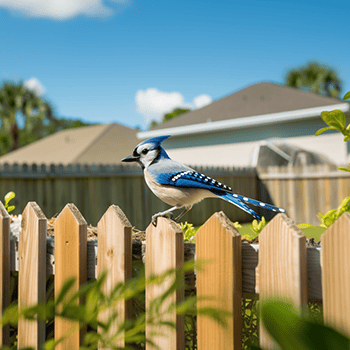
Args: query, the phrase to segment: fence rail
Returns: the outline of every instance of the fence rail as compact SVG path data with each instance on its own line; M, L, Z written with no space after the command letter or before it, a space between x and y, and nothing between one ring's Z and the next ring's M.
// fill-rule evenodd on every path
M325 323L336 327L350 336L349 302L350 286L349 254L350 250L350 214L344 213L322 236L322 256L317 248L306 248L304 233L284 214L278 214L264 229L260 235L260 246L241 243L241 237L224 213L215 213L201 228L196 235L197 259L210 261L197 273L197 290L200 306L215 308L225 306L233 315L225 329L213 325L213 321L202 315L198 315L198 349L241 349L241 298L243 293L255 294L262 300L271 296L291 299L297 307L305 306L308 299L322 299ZM120 282L125 282L131 275L132 261L131 223L117 206L111 206L98 223L98 243L86 241L87 223L75 205L67 204L56 220L54 242L46 238L47 220L37 203L29 202L24 210L22 228L18 244L19 307L31 305L45 300L46 287L44 282L49 273L55 273L55 291L69 277L77 277L74 290L78 290L88 278L97 276L105 269L109 270L105 286L106 290ZM146 232L146 275L161 274L165 271L182 265L184 260L183 232L170 219L160 218L157 227L150 225ZM0 202L0 239L2 243L0 253L0 286L2 290L0 297L0 314L9 303L10 286L9 281L11 268L16 268L15 257L16 243L9 233L9 216ZM146 328L146 333L155 345L163 349L184 349L184 320L172 310L162 316L164 322L175 322L176 330L160 328ZM23 321L18 328L18 343L23 347L30 346L41 350L46 331L40 321ZM86 329L82 328L72 332L72 323L58 318L55 322L55 336L57 340L70 329L70 336L59 344L61 349L78 349ZM129 303L121 301L116 306L121 316L115 321L117 325L130 315ZM146 306L162 291L152 286L146 286ZM269 349L273 344L267 333L261 328L260 345ZM5 327L1 330L0 345L9 344L9 328ZM183 291L175 291L169 294L170 300L179 301L183 299ZM114 345L125 346L120 340ZM152 349L152 345L147 345L147 350ZM102 319L109 315L101 314Z
M271 202L287 210L288 215L297 223L307 223L315 225L320 224L317 215L320 212L324 213L332 209L337 208L345 197L350 195L350 173L337 170L335 171L328 166L322 165L318 166L282 167L258 168L259 184L259 199Z
M77 205L84 216L89 218L91 224L95 225L103 214L105 209L114 203L118 203L132 223L139 229L143 230L148 226L150 218L154 213L163 211L169 207L157 198L149 189L143 178L142 170L138 166L118 165L87 165L73 164L65 166L61 165L13 164L0 164L0 194L4 195L10 191L15 191L16 197L13 204L22 212L28 200L37 202L47 216L51 217L62 210L65 204L71 202ZM210 175L234 189L236 192L252 198L257 198L258 192L258 178L254 168L205 167L194 167L198 171ZM243 222L249 220L249 215L227 202L217 199L209 199L198 204L182 219L188 221L197 226L203 224L206 219L216 211L223 210L233 220Z

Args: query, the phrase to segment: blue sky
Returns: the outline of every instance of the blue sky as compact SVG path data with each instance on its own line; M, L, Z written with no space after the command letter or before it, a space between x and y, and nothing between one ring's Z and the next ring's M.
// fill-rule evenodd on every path
M128 126L145 128L151 119L160 118L163 113L179 105L197 108L261 80L283 83L287 71L314 60L334 68L344 83L341 97L350 89L349 4L342 6L340 2L320 1L253 1L246 2L224 1L172 1L156 0L147 2L140 0L0 0L0 80L27 81L41 85L45 96L55 107L58 116L77 118L87 121L104 123L118 122Z

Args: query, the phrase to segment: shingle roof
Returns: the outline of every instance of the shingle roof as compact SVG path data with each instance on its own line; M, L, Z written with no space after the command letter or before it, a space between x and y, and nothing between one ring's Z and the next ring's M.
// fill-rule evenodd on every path
M122 158L128 155L139 142L136 137L137 130L118 124L112 124L107 124L83 127L61 131L0 157L0 163L10 163L63 164L72 164L76 163L85 164L118 164Z
M290 111L333 105L345 102L339 99L328 97L294 88L267 82L262 83L254 84L216 101L200 109L189 112L153 128L150 130L155 130L182 126L199 124L208 122L221 121L260 115Z

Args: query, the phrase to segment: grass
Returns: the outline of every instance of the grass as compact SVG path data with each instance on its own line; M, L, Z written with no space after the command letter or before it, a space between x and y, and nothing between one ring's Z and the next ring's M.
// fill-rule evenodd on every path
M325 230L324 228L318 227L314 227L310 228L302 229L305 235L308 239L313 238L314 238L316 242L320 241L320 237L321 235ZM246 238L251 240L257 236L254 232L250 229L251 223L244 223L240 225L243 227L239 229L240 234Z

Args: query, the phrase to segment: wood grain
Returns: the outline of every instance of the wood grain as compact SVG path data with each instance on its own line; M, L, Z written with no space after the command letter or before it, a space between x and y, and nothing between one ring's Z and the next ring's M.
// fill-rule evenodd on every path
M290 300L298 309L307 304L307 267L306 238L300 229L284 214L278 214L263 230L259 236L260 247L259 248L259 263L257 268L258 290L261 303L268 299L274 298ZM260 346L265 349L272 349L277 347L266 331L262 323L260 323Z
M146 253L146 279L152 276L163 274L168 271L182 266L184 261L184 252L183 233L179 226L169 219L161 217L158 218L156 227L150 224L146 232L146 240L147 244ZM152 341L154 345L147 343L145 348L148 350L154 349L185 350L184 333L184 316L176 314L176 310L168 310L170 305L176 303L183 301L184 295L184 289L182 288L170 293L166 300L162 302L159 313L159 320L163 321L170 322L176 325L176 330L164 325L151 325L147 324L146 331L146 338ZM154 315L150 315L150 307L153 300L163 295L169 288L172 282L172 278L168 277L160 284L146 284L146 322L150 320ZM184 285L183 274L182 281L177 282Z
M47 219L36 202L29 202L22 214L22 230L19 239L19 291L18 295L19 309L46 302L46 247ZM19 348L32 347L35 349L42 349L45 341L45 320L31 321L20 318L18 325L18 344Z
M62 287L67 280L72 277L76 279L75 284L67 296L79 290L79 286L87 282L87 223L74 204L67 204L58 217L55 222L55 297L57 297ZM79 324L75 321L70 321L59 317L55 317L55 337L56 341L62 337L70 334L55 347L59 350L78 350L82 342L86 330L85 326L79 330Z
M1 201L0 203L0 318L1 320L4 310L10 305L10 217ZM0 329L0 346L10 345L10 328L8 324Z
M121 209L117 206L111 205L99 222L97 227L98 233L98 248L97 271L98 276L107 271L107 276L103 287L103 292L108 296L115 286L120 283L125 283L132 275L132 226ZM110 334L116 334L118 329L123 325L126 319L131 317L131 300L127 301L121 301L113 307L99 315L100 322L107 322L109 318L117 313L118 317L113 323L109 329ZM123 332L120 334L123 338L115 342L114 347L125 347ZM99 349L105 349L100 344Z
M323 313L325 323L337 328L341 331L350 336L350 246L350 217L349 213L345 213L321 235L322 248L321 255L322 277L323 305Z
M197 296L199 299L197 305L198 308L212 307L220 310L225 310L233 315L227 319L227 327L222 326L212 319L203 315L197 315L198 341L198 349L203 350L207 350L216 349L220 350L231 349L241 349L241 324L242 320L241 313L242 283L241 260L241 237L230 221L222 211L213 215L200 229L196 235L196 258L198 262L204 262L204 264L197 272Z

